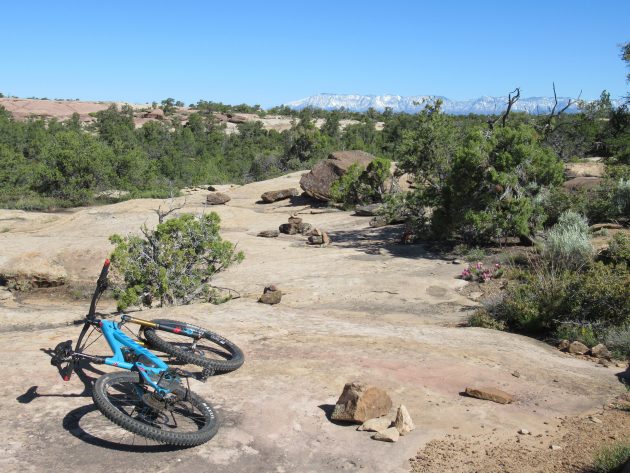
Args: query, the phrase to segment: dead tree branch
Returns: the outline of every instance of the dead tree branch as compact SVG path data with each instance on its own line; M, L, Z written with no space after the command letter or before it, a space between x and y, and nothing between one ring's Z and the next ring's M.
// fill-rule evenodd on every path
M508 117L513 106L520 98L520 89L518 86L515 90L509 93L507 107L503 114L496 118L488 120L488 125L491 131L495 125L500 119L502 127L505 127Z
M569 107L580 101L582 91L578 94L578 98L574 100L570 98L567 102L565 106L560 109L556 112L556 108L558 107L558 100L555 85L555 83L552 83L553 92L554 96L554 104L542 127L542 133L545 137L552 133L556 128L554 124L555 119L559 118Z

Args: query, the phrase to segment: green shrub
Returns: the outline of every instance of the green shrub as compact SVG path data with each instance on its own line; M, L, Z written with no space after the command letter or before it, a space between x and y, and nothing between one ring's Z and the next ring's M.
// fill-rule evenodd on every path
M505 323L494 318L487 310L483 309L479 309L469 317L468 322L469 326L474 327L485 328L499 330L505 330Z
M603 251L599 258L605 262L611 264L620 264L624 263L630 268L630 234L626 233L616 233L607 249Z
M603 341L602 334L598 335L591 325L569 322L559 324L555 332L557 340L562 340L579 341L587 346L592 347Z
M624 466L630 459L630 444L620 442L605 447L596 453L594 464L595 471L599 473L617 473L621 472Z
M580 215L570 210L563 213L559 218L557 223L547 232L542 251L542 256L552 267L564 270L577 270L591 263L593 256L593 249L590 241L589 228L586 219Z
M129 306L143 304L151 307L154 300L159 301L160 305L176 305L187 304L198 298L209 296L212 289L208 283L213 275L227 268L234 263L242 261L244 253L236 252L234 244L222 239L219 234L220 218L215 212L198 216L185 214L158 224L155 230L150 230L145 226L141 229L143 236L128 236L112 235L109 240L116 246L111 256L113 265L124 279L124 287L114 291L120 310Z
M383 196L387 193L386 182L391 176L390 168L391 166L391 161L381 158L375 158L367 167L365 170L357 164L351 165L345 174L332 184L330 193L333 200L343 204L347 209L356 205L361 205L379 202L383 202Z

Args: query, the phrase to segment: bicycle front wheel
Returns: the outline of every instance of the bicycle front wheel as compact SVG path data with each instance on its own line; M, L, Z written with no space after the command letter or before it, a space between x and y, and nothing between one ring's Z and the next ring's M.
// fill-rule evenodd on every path
M169 354L184 363L190 363L210 370L215 373L226 373L238 369L244 362L244 355L242 351L237 345L225 338L209 330L188 323L162 319L157 319L152 321L158 324L158 328L145 328L144 335L151 347Z
M184 447L193 447L209 441L218 431L218 419L214 410L205 400L181 386L177 387L167 396L158 396L152 388L140 382L140 374L136 372L115 372L99 377L94 385L93 398L98 409L110 420L121 427L138 435L166 444Z

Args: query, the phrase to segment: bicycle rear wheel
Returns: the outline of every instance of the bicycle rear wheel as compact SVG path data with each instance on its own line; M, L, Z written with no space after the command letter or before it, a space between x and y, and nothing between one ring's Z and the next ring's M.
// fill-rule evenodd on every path
M158 319L151 321L158 324L158 328L145 328L144 335L151 347L169 354L182 362L197 365L216 373L226 373L238 369L244 362L244 355L242 351L237 345L223 337L209 330L188 323L162 319Z
M139 435L162 443L184 447L193 447L206 442L214 436L218 429L218 419L214 410L205 400L181 386L175 388L168 396L159 397L152 388L140 382L140 374L136 372L115 372L99 377L94 385L93 398L96 406L107 418L124 429Z

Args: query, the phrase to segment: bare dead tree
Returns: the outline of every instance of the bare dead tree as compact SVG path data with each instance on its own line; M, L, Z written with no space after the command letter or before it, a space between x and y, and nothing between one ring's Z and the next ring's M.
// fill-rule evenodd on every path
M162 224L165 218L170 214L182 208L186 205L186 198L181 205L175 207L175 199L173 191L171 189L171 195L169 201L169 209L164 211L162 209L161 205L156 209L154 209L158 217L159 224Z
M501 120L502 127L505 127L508 117L513 106L520 98L520 88L518 87L513 91L508 94L508 100L507 107L503 114L496 118L488 120L488 125L491 131L497 122Z
M555 85L555 83L552 83L553 92L554 96L554 104L549 114L546 118L542 127L542 133L545 137L552 133L556 128L554 124L555 119L559 118L569 107L580 101L582 91L578 94L578 98L574 100L570 98L567 102L565 106L556 111L558 104L558 100Z

